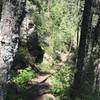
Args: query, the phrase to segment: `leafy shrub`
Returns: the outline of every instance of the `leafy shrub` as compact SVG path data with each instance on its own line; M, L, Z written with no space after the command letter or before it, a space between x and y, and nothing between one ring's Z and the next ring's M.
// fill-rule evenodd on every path
M50 53L52 54L54 49L57 49L65 51L68 50L69 47L66 47L66 44L64 44L70 40L71 41L75 41L76 37L77 27L78 18L77 13L77 5L76 0L70 0L72 1L66 0L68 1L64 0L56 0L50 1L48 2L44 0L45 1L41 0L38 0L37 1L39 5L41 5L40 12L36 10L37 11L33 11L33 18L34 22L37 27L37 32L38 30L40 38L42 37L44 33L46 33L50 34L48 41L50 45L49 50L51 51ZM34 1L36 1L36 0L32 0L34 4ZM41 44L45 43L42 41ZM42 39L43 40L46 40L44 39L46 38ZM39 8L38 5L37 8ZM46 47L46 46L47 45L43 46ZM75 42L74 43L75 45Z
M28 68L20 70L18 70L18 71L14 77L13 78L13 82L15 82L18 87L22 88L26 88L27 86L28 81L35 77L36 76L35 72L30 68L32 67L28 67Z
M48 73L51 69L52 67L53 66L48 63L44 62L40 64L39 67L42 71L47 71Z
M62 66L64 67L49 79L50 83L51 83L50 92L58 96L63 97L65 91L68 90L68 89L70 86L73 80L73 72L70 67L71 66L66 65L64 66Z

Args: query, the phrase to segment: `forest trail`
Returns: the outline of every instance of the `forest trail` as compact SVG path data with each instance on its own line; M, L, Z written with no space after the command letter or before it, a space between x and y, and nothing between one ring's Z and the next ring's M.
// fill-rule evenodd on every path
M41 73L43 74L39 74L36 78L34 78L29 82L32 84L42 83L52 75L48 73Z
M51 94L48 90L50 86L50 83L46 80L50 79L48 78L52 76L52 74L48 73L44 72L46 73L41 73L35 78L31 79L31 81L29 83L32 87L29 89L32 90L30 89L35 90L34 93L32 92L29 93L30 100L45 100L50 99L51 100L55 100L55 96L54 98L53 94Z
M49 70L49 72L41 72L41 73L37 75L37 77L30 80L29 83L32 87L30 88L33 90L37 90L33 93L34 92L29 93L32 95L28 97L32 97L31 98L30 100L48 100L48 99L52 100L56 100L56 97L48 91L52 83L49 81L49 78L53 76L53 75L61 70L64 65L65 61L70 60L72 56L72 54L68 53L67 54L63 53L59 53L60 62L59 63L54 65L55 67L54 68ZM49 56L48 58L50 58Z

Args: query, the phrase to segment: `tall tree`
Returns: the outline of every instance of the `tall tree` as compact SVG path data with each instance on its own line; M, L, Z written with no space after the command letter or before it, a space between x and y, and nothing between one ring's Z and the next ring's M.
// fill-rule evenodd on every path
M22 21L25 15L25 8L26 0L2 0L3 2L2 12L1 15L0 30L0 100L5 100L6 92L6 88L8 77L9 71L11 67L12 61L13 63L13 58L18 47L19 38L20 28Z
M97 97L99 97L100 83L100 16L99 14L98 22L95 28L94 34L95 33L93 41L94 41L94 45L95 47L94 52L96 55L96 60L95 63L96 61L95 66L95 75L94 88L95 91L94 91Z
M92 10L93 0L85 0L84 10L83 14L83 18L82 22L81 31L80 41L78 53L77 66L77 70L75 75L73 84L71 92L71 96L72 100L75 100L76 97L80 97L80 91L82 91L81 88L81 83L83 70L85 69L84 65L85 67L86 57L87 53L89 49L89 45L91 34L91 26L93 13L92 13L93 11Z
M0 2L0 18L1 20L1 16L2 8L2 0Z

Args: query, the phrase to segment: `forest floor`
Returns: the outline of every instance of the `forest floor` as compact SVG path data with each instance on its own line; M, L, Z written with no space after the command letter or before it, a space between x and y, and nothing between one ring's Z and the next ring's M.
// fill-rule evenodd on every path
M53 65L53 68L49 69L47 70L49 71L45 71L41 70L36 76L36 77L31 79L28 83L27 89L22 90L15 85L14 83L14 86L12 82L10 85L9 87L8 85L8 90L12 97L12 95L14 95L18 97L19 97L23 98L20 100L56 100L56 96L50 92L50 88L52 85L52 81L51 77L58 73L63 67L65 62L66 61L70 60L72 56L72 54L62 54L60 55L60 59L61 59L59 63L55 63L57 64ZM17 99L12 99L15 100L19 100ZM50 58L49 56L48 58Z
M8 90L10 94L11 92L11 96L14 95L18 97L20 97L20 95L23 99L24 100L46 100L50 99L51 100L55 100L55 96L48 91L50 87L50 82L48 80L53 74L46 72L42 72L36 76L37 77L32 79L28 82L28 86L29 85L27 89L23 90L19 89L21 88L16 87L16 85L12 83L8 85ZM15 98L14 100L16 100Z
M33 100L47 100L48 97L50 100L55 100L55 96L54 98L53 94L49 93L48 90L50 86L50 85L49 81L46 81L50 78L48 77L51 77L52 74L48 73L42 73L40 74L35 78L30 81L29 84L31 84L32 88L36 90L33 94L32 92L32 95L30 95L32 99Z

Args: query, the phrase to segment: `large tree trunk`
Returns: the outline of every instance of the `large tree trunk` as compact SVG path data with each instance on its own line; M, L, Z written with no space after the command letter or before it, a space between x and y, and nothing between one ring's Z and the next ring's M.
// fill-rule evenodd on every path
M74 100L77 98L75 97L80 97L81 93L80 95L81 90L82 92L81 87L82 84L81 83L82 78L83 70L85 70L86 57L89 49L90 43L88 43L92 40L90 40L91 36L91 29L92 17L93 13L92 13L93 11L92 10L93 0L85 0L85 4L84 8L83 17L81 32L80 41L78 53L77 66L77 70L75 75L73 84L72 89L70 93L71 97L72 100Z
M1 20L1 16L2 8L2 0L0 0L0 18Z
M0 100L4 100L6 95L6 86L8 78L8 74L11 67L12 61L13 63L13 58L18 47L19 38L20 28L22 21L25 15L25 8L26 0L3 0L3 5L1 17L0 28Z
M100 85L100 16L99 16L97 25L96 25L94 33L95 33L94 36L94 42L95 52L94 52L96 56L95 67L95 75L94 88L95 91L94 91L97 97L99 97Z
M98 0L85 0L85 3L83 15L83 19L81 31L80 42L78 54L77 66L77 70L75 75L73 84L71 94L71 99L74 100L78 97L81 99L79 100L91 100L92 94L94 93L93 88L95 75L94 71L96 66L95 61L96 63L97 59L99 59L100 52L98 47L100 47L99 36L100 38L100 17L99 19L96 28L95 26L95 30L93 33L92 28L93 28L92 25L93 14L95 13L94 11L96 8L98 4L100 4L100 1ZM97 77L98 79L98 75L97 73ZM100 5L98 6L100 7ZM97 68L99 68L100 66Z

